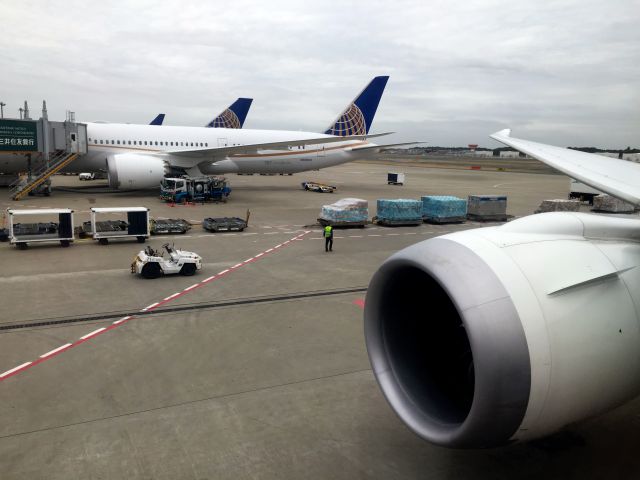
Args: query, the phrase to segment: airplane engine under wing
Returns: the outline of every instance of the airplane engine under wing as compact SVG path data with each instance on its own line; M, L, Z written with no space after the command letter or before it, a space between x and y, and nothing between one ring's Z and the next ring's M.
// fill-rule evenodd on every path
M498 227L469 230L424 241L396 253L383 264L371 280L365 305L365 333L368 352L375 376L392 408L411 429L428 441L452 448L485 448L547 435L566 425L612 409L640 394L640 234L640 221L572 213L548 213L526 217Z
M127 153L108 156L107 161L108 178L110 187L123 190L132 190L159 187L160 183L168 171L167 165L164 159L154 156L141 154Z

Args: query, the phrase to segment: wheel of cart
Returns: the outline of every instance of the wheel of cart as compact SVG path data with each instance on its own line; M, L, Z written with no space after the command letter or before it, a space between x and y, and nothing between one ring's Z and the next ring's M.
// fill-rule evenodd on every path
M68 240L61 240L60 242L61 246L65 248L70 246L70 241Z
M137 236L136 238L138 243L144 243L146 239L146 237L142 236Z
M109 241L107 238L99 238L99 240L98 240L100 245L108 245Z
M27 243L25 242L20 242L16 243L16 245L19 250L26 250L28 247Z

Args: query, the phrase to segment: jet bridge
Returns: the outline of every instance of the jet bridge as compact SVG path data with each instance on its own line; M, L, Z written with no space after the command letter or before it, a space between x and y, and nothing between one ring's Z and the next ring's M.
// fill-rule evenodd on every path
M12 177L12 181L9 185L11 198L15 200L19 200L28 194L41 193L48 195L50 191L51 176L70 164L80 155L87 153L87 133L86 124L76 123L73 112L67 112L67 119L63 122L49 121L47 117L46 104L43 104L43 116L37 120L30 119L27 114L21 119L5 118L0 119L0 155L14 154L15 162L23 162L26 156L26 171L22 174ZM20 111L29 112L26 108Z

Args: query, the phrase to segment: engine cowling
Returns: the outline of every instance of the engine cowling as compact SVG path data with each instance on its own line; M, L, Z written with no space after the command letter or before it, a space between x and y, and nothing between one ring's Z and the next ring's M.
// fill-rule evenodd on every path
M640 221L573 213L549 213L526 217L502 226L469 230L431 239L404 249L388 259L373 276L367 294L365 310L365 332L367 347L374 374L392 408L411 429L427 440L440 445L459 448L484 448L548 435L566 425L605 412L637 396L640 392L640 246Z
M131 153L112 155L107 158L107 164L109 184L111 188L126 190L131 190L144 189L158 187L168 170L166 163L163 159L155 156Z

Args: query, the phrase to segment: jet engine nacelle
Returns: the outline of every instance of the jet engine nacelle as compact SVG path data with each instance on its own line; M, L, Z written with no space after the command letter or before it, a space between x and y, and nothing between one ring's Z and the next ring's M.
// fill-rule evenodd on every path
M574 213L549 213L526 217L501 226L464 231L424 241L396 253L383 264L371 280L366 299L365 314L366 343L375 376L392 408L411 429L428 441L448 447L465 448L490 447L547 435L566 425L605 412L640 394L640 247L640 221Z
M166 162L161 158L149 155L130 153L118 154L107 157L107 166L109 183L110 187L123 190L129 190L144 189L158 187L167 172Z

